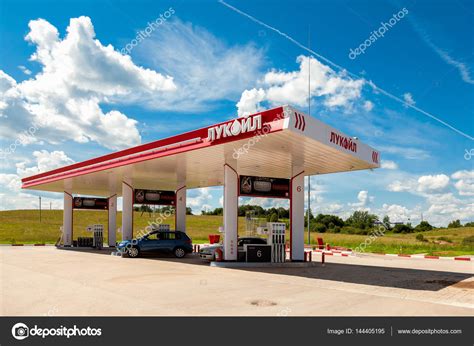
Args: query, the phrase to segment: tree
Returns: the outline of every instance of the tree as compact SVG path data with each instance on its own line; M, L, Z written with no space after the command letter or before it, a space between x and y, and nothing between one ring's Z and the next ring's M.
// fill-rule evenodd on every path
M278 215L277 213L273 213L269 218L269 221L272 222L278 222Z
M392 229L389 216L387 215L385 216L384 217L382 223L387 230L391 230Z
M466 227L474 227L474 222L468 222L463 226Z
M396 233L411 233L414 231L410 224L398 224L393 228L393 232Z
M429 231L433 229L433 225L432 227L427 221L423 221L415 227L415 231L420 232Z
M314 216L311 210L309 209L307 209L304 216L304 226L307 227L308 217L308 212L309 210L309 215L310 223L311 225L311 221L314 220Z
M460 224L460 220L455 220L453 221L448 224L448 228L457 228L462 227L461 222Z
M312 222L310 226L310 231L313 232L321 233L325 233L327 229L325 225L321 223L313 222Z
M278 209L278 213L279 217L285 219L285 218L289 218L289 209L286 209L282 207L279 207Z
M346 220L346 224L360 229L368 229L372 227L377 218L377 216L372 214L369 214L368 211L356 211Z
M192 208L190 207L186 207L186 215L193 215L192 210Z
M324 224L326 228L330 230L335 228L336 226L341 227L345 226L344 225L344 221L340 218L338 216L325 214L318 214L314 220L315 222L319 223Z

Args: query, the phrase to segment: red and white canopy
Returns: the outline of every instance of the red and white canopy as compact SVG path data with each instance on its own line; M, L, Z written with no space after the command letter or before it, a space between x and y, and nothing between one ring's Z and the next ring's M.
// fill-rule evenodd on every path
M189 188L223 185L224 165L227 160L235 159L237 173L244 175L284 178L291 178L293 166L303 167L304 175L313 175L376 168L380 167L380 155L378 151L330 126L289 106L283 106L241 118L235 119L91 159L22 179L22 187L26 189L60 192L67 190L75 194L106 196L122 193L122 181L126 178L132 180L134 188L165 190L175 190L184 184Z

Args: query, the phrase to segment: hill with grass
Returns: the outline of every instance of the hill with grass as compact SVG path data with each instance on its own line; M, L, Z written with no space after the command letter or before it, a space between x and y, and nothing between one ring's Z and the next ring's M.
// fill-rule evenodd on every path
M334 246L341 246L353 249L361 248L361 244L367 244L364 248L365 252L385 253L424 254L443 256L474 255L474 227L461 227L457 228L437 229L429 231L408 234L387 232L382 236L377 236L370 234L323 233L311 232L311 244L317 244L316 237L322 237L324 242ZM39 210L14 210L12 211L0 211L0 244L25 243L37 243L54 244L60 235L60 228L62 224L62 210L43 210L40 218ZM218 234L218 228L224 223L221 215L187 215L187 231L194 243L207 243L209 234ZM107 213L103 211L91 211L75 210L73 220L73 238L91 236L86 230L87 225L98 224L107 225ZM172 215L134 211L134 235L144 232L149 223L168 223L173 230L175 221ZM239 217L239 235L246 235L246 224L245 217ZM121 227L121 212L117 214L117 227ZM120 232L116 239L121 240ZM368 240L372 235L372 241ZM107 240L107 231L105 236Z

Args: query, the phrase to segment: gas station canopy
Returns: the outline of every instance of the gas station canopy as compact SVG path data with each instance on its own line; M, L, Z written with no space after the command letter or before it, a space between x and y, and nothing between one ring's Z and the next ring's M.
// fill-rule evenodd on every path
M175 190L184 185L187 189L212 186L224 185L224 165L232 160L234 169L241 175L281 178L291 178L294 166L300 167L305 176L377 168L381 165L379 152L355 138L350 137L312 117L289 106L283 106L240 118L235 119L98 157L25 178L22 181L22 188L56 192L69 191L74 194L101 196L122 195L122 181L126 179L133 182L133 187L138 188L162 190Z

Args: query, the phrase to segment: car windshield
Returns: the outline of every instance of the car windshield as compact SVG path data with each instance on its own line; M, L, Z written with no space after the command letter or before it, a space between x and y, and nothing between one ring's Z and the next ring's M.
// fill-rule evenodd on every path
M154 231L150 232L140 237L137 238L140 240L144 240L149 239L156 238L156 232L152 232Z

